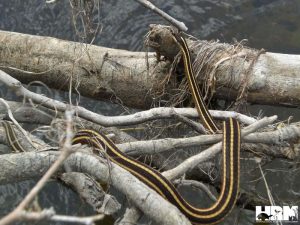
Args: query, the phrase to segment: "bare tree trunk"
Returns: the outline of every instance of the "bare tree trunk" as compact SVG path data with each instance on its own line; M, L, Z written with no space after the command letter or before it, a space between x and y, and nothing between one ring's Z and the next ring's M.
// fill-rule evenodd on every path
M157 62L154 53L148 53L148 71L144 52L134 52L113 49L60 40L55 38L45 37L0 31L0 68L7 72L22 82L26 83L36 80L42 81L50 87L59 89L68 90L70 78L75 90L86 96L96 98L120 101L126 105L138 108L149 108L154 100L169 100L169 96L177 90L175 79L170 79L167 85L165 81L168 74L170 64L168 60ZM215 72L216 84L215 82L216 96L231 100L241 96L246 97L248 102L300 106L300 75L300 56L271 53L260 53L253 50L242 48L234 55L228 54L227 48L235 49L230 45L223 45L224 52L213 65ZM171 49L171 55L177 52L175 44L170 42L170 46L161 46L160 51L164 53L163 49ZM203 48L209 42L190 42L195 50ZM220 43L209 43L219 49ZM162 34L156 31L156 37ZM196 72L200 73L196 65Z
M145 53L141 52L132 52L124 50L118 50L72 42L61 40L54 38L29 35L10 32L0 31L0 68L8 72L23 83L27 83L38 80L43 82L50 87L65 90L69 90L69 81L72 80L72 84L74 89L83 95L98 99L103 99L114 100L111 98L117 98L126 105L139 108L149 107L152 101L150 91L156 92L159 88L159 84L164 77L164 68L167 63L163 62L157 64L153 53L149 53L149 59L150 73L147 72ZM18 69L9 69L12 67Z

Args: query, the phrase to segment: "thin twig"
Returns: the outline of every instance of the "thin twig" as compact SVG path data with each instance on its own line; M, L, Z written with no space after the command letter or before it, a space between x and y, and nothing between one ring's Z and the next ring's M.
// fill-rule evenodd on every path
M179 114L174 114L174 116L173 117L186 124L196 131L197 132L201 134L206 134L206 131L203 125L192 120L186 117Z
M177 179L179 180L175 180L173 183L180 186L182 185L185 186L189 186L197 188L203 190L212 201L216 201L217 199L216 197L209 189L204 183L198 181L192 180L187 180Z
M74 107L78 116L92 122L99 124L103 126L116 126L133 125L145 122L156 119L163 119L170 118L176 113L188 117L198 118L198 114L196 109L192 108L171 108L163 107L155 108L148 110L136 113L130 115L120 116L104 116L90 111L80 106ZM35 93L30 91L24 87L22 85L20 82L3 71L0 70L0 80L9 87L13 90L19 95L23 96L52 109L58 110L63 112L67 109L67 105L64 103ZM222 120L230 117L238 119L241 122L245 124L250 124L256 122L257 120L253 118L247 116L236 112L228 111L209 110L209 111L213 117Z
M259 168L264 182L266 189L269 200L271 205L274 206L275 204L275 202L271 192L268 184L262 169L260 162L259 161L258 166ZM276 224L278 225L278 224L282 225L282 222L280 221L276 221Z
M37 212L20 211L18 215L22 221L38 221L43 220L54 221L72 223L78 223L86 225L94 225L96 221L102 220L105 216L102 214L86 217L80 217L72 216L60 215L56 214L53 208L51 207L52 208L41 210L43 211Z
M37 195L54 173L58 170L61 165L65 160L72 152L72 148L71 141L73 136L72 129L72 118L73 112L69 111L66 111L66 139L62 148L62 149L61 153L58 158L48 170L45 174L31 190L14 210L0 220L0 225L6 225L12 223L21 219L22 212L32 201Z
M162 174L169 179L173 179L178 177L183 174L187 171L193 168L198 165L198 164L208 160L214 156L219 152L220 152L222 148L222 144L220 141L219 143L215 144L209 148L202 152L187 159L180 164L176 167L170 170L163 172ZM252 132L272 123L277 119L277 116L273 116L271 117L266 117L251 125L250 125L241 132L241 137L245 136Z
M96 221L102 220L105 216L102 214L86 217L81 217L71 216L61 215L55 214L55 211L51 208L49 209L45 209L40 212L32 212L22 211L20 216L21 216L23 221L37 221L44 220L60 222L69 223L77 223L87 225L94 225Z
M171 16L160 9L158 8L150 2L146 0L134 0L137 2L141 4L145 7L148 8L156 13L165 19L180 30L185 32L185 31L189 30L188 29L183 22L181 22L172 17Z
M124 193L131 203L138 207L145 215L153 220L158 224L173 225L191 225L187 218L173 205L165 200L165 199L137 178L124 169L113 163L107 164L107 160L99 158L94 154L85 153L87 152L76 151L75 153L71 154L67 160L65 161L61 171L71 170L74 172L78 172L85 173L104 183L110 182L118 191ZM20 169L26 167L22 174L25 179L35 178L39 176L43 173L42 171L54 162L60 157L60 153L56 151L50 151L37 153L28 152L20 154L10 154L7 156L0 156L0 162L3 168L3 173L0 173L0 184L6 183L12 177L8 177L11 173L10 169L11 167L10 162L24 162L25 164L17 163L15 173L11 175L13 176L17 175L20 179L19 173ZM28 167L33 164L37 164L34 170Z
M7 110L8 115L11 120L14 124L19 130L23 135L28 142L29 143L33 146L32 147L36 149L35 145L33 144L31 140L27 134L27 133L14 118L14 117L9 105L7 103L3 98L0 98L0 100L5 106Z

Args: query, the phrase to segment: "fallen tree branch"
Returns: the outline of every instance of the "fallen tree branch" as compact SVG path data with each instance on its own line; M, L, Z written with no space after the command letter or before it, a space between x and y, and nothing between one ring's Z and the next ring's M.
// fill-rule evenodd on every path
M92 121L103 126L113 126L132 125L156 119L172 118L175 112L183 116L194 117L198 117L196 109L186 108L155 108L145 111L139 112L134 114L123 116L113 116L115 117L104 116L90 111L80 106L73 107L79 116L90 121ZM17 95L22 96L42 105L59 111L64 112L67 108L67 104L61 102L57 100L52 99L45 96L34 93L25 88L20 82L3 71L0 70L0 80L13 90L14 90ZM252 118L245 115L234 112L214 111L210 111L212 115L216 117L221 119L231 117L238 119L247 124L255 122L256 120Z
M25 209L32 201L37 195L54 173L58 170L61 165L69 156L72 153L71 140L73 136L72 129L72 123L71 125L72 117L72 112L70 111L66 111L66 120L67 124L66 129L66 136L64 144L61 153L58 158L49 169L25 197L17 207L11 212L0 220L0 225L6 225L17 221L22 220L22 213Z
M174 168L170 170L163 172L162 174L166 177L171 180L177 178L183 174L187 171L193 168L198 165L198 164L206 161L210 159L222 150L222 143L220 142L216 144L215 144L211 147L200 153L185 160L180 164ZM266 117L257 122L253 124L248 126L246 129L241 132L241 138L254 131L265 126L273 123L277 118L277 116L273 116L271 117Z
M94 216L84 217L69 216L56 214L54 210L51 208L49 209L45 209L40 212L32 212L24 211L20 212L19 217L20 215L20 220L25 221L39 221L43 220L60 222L69 223L77 223L87 225L94 225L96 221L100 221L104 218L104 214L99 214Z
M117 222L116 225L124 225L133 224L137 224L137 222L141 217L142 214L141 213L136 207L132 206L133 207L128 207L125 212L123 216L120 221Z
M67 172L69 173L64 173L59 176L60 181L61 180L79 194L80 197L87 203L93 207L94 211L100 214L109 215L115 214L121 207L120 203L116 199L115 197L107 193L102 189L101 185L96 182L93 178L86 174L75 172Z
M138 108L148 108L156 101L168 101L170 96L178 93L178 85L174 79L169 79L168 83L164 82L168 73L170 63L166 61L157 62L154 54L150 52L148 56L149 64L149 72L145 60L145 53L111 49L79 43L65 41L53 38L13 33L0 30L0 56L1 68L24 83L36 80L42 81L51 88L68 90L69 81L72 77L73 86L82 95L109 100L117 99L126 105ZM235 100L239 93L239 87L247 74L247 102L300 106L300 86L299 77L294 75L299 73L300 63L299 56L270 53L261 54L253 65L250 71L249 67L250 61L245 62L245 54L253 55L256 51L243 48L241 53L237 51L234 58L227 54L228 49L236 49L235 46L217 43L203 42L190 42L190 46L194 46L195 51L204 47L218 49L224 49L223 55L226 60L216 62L218 66L216 70L216 97ZM173 52L168 56L173 57L178 53L177 45L171 41L171 37L166 34L167 27L157 26L150 36L151 42L169 39L171 43L153 43L153 45L158 46L161 52L168 51Z
M181 138L167 138L152 140L144 140L140 141L134 140L129 140L126 137L122 138L122 143L117 144L117 147L127 154L133 156L149 155L172 151L176 151L176 149L198 147L217 143L222 140L222 134L215 134L211 135L203 135ZM294 140L298 140L300 137L300 124L294 125L292 124L285 127L271 131L257 132L251 133L242 138L243 145L252 144L252 150L256 149L256 153L266 153L267 155L290 159L293 160L300 154L297 150L294 154L288 154L287 150L291 147L288 143ZM0 129L1 137L0 142L7 143L4 131ZM31 151L35 151L27 143L22 142L26 150ZM106 133L114 133L117 131L106 128L107 129L100 129ZM43 144L39 144L41 149L50 148ZM262 144L269 145L273 145L270 147L262 147ZM17 132L17 136L21 139L22 135ZM39 143L39 141L35 138L34 142ZM260 144L256 148L255 144ZM99 128L94 127L97 131ZM272 152L270 148L273 148Z
M62 173L64 168L68 168L75 172L79 172L86 173L106 183L109 182L117 189L123 193L146 215L160 224L172 225L176 225L191 224L179 211L176 207L172 205L165 200L154 191L140 181L125 170L114 164L111 164L109 169L105 162L99 162L99 158L94 155L86 154L80 152L76 152L71 155L64 161L63 165L58 172ZM11 182L15 182L17 176L19 181L40 177L55 162L59 156L60 152L28 152L20 154L1 155L0 160L2 167L0 174L0 184L6 184ZM22 171L22 176L18 175L19 171ZM27 171L23 169L27 167ZM21 162L19 163L12 163L13 162Z
M132 155L151 154L155 154L177 149L181 148L198 147L202 145L214 144L222 140L222 134L216 134L212 135L203 135L191 137L179 138L169 138L153 140L131 142L127 143L118 144L117 146L121 149L128 154ZM275 145L283 147L289 147L283 142L287 141L298 140L300 137L300 125L289 125L287 126L273 131L259 132L251 133L246 136L242 138L242 142L245 143L262 144ZM282 154L282 157L289 157L282 153L278 152L278 155ZM299 151L296 155L300 154ZM259 147L257 151L259 153Z

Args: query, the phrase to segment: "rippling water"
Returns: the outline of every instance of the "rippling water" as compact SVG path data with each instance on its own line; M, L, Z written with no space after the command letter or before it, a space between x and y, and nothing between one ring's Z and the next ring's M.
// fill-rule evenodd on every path
M247 38L251 47L262 48L272 51L300 53L299 40L300 2L297 0L224 0L190 0L157 0L152 2L168 13L187 25L190 33L200 38L207 39L219 39L223 41L231 42L233 38L239 40ZM0 1L1 14L0 15L0 29L32 34L36 34L55 37L72 40L76 39L74 30L70 19L71 15L70 5L68 1L58 1L54 4L47 4L42 0L31 1L11 0L9 1ZM117 48L124 48L132 50L142 50L142 39L148 29L148 25L152 23L157 23L166 24L166 22L155 14L132 0L123 1L122 0L100 1L100 20L104 31L97 38L95 42L97 44Z
M231 42L235 39L248 39L249 46L256 48L263 48L269 51L300 54L300 0L294 0L201 0L153 0L152 2L166 12L186 24L191 34L203 39L218 39L225 42ZM54 4L47 4L42 0L30 1L12 0L8 1L2 0L0 4L0 29L25 33L56 37L71 40L78 40L71 19L70 5L68 1L59 0ZM116 48L122 48L130 50L143 50L143 37L148 30L148 25L154 23L167 24L165 21L152 12L146 9L132 0L112 0L100 2L100 20L103 31L96 37L95 44ZM65 214L83 215L93 213L84 206L78 208L82 203L77 196L56 183L51 183L39 197L44 207L54 205L58 212ZM295 196L294 191L299 191L299 171L284 169L280 172L269 172L270 176L267 177L273 189L287 197ZM7 205L13 207L34 183L30 182L23 182L16 185L0 186L0 215L7 213L9 209ZM283 119L290 115L294 115L296 121L300 119L299 109L286 109L268 106L269 107L256 106L249 109L256 116L261 108L266 115L278 114ZM86 104L97 111L108 115L112 105L104 104L93 108L94 102ZM281 162L276 162L275 167L287 165ZM258 183L259 189L264 190L263 185ZM246 212L240 214L247 219ZM253 221L252 213L248 220ZM239 224L252 224L245 221ZM280 179L280 177L289 177L290 179ZM70 208L65 208L66 204Z

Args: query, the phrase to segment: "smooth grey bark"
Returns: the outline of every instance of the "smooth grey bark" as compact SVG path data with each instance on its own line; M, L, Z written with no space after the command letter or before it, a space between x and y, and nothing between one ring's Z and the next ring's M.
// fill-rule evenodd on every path
M76 152L69 156L65 161L58 173L64 172L64 168L68 168L74 172L86 173L104 182L110 182L113 186L124 194L146 215L155 221L159 224L170 225L190 225L190 223L185 216L182 215L176 207L172 205L155 192L125 170L118 166L111 163L109 167L104 163L100 162L99 158L89 154L85 154L81 152ZM46 152L29 152L16 154L0 155L0 163L1 167L0 176L0 185L39 177L45 173L57 158L60 153L58 152L48 151Z

